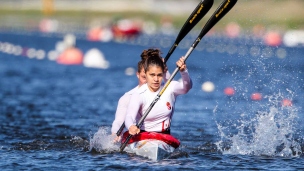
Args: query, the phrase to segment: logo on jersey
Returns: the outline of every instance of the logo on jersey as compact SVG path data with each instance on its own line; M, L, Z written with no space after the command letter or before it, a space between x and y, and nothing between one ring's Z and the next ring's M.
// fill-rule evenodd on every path
M168 101L166 104L169 111L170 109L171 111L171 105Z

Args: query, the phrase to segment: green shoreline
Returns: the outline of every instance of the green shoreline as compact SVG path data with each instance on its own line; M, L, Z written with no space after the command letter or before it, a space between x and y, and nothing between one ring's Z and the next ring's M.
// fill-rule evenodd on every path
M304 16L304 1L298 0L279 0L269 1L239 0L235 6L217 25L216 29L222 29L230 22L236 22L244 29L252 29L252 27L259 24L263 25L267 28L274 28L282 30L293 29L304 29L304 21L302 17ZM119 18L135 18L145 21L149 20L154 21L158 26L160 23L165 14L148 13L140 12L103 12L81 11L57 11L50 15L44 15L40 10L19 10L17 11L0 9L0 19L11 18L22 18L26 20L37 21L45 17L59 19L57 20L68 21L75 23L87 24L93 20L108 21ZM188 15L185 14L181 15L170 15L173 25L178 28L182 26L190 14ZM222 1L215 1L213 6L211 9L196 28L201 28ZM0 26L4 24L0 22Z

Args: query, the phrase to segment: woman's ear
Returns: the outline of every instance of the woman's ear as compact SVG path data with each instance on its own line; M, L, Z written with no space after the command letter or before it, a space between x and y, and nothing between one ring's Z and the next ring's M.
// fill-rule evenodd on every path
M139 80L139 72L136 72L137 77Z

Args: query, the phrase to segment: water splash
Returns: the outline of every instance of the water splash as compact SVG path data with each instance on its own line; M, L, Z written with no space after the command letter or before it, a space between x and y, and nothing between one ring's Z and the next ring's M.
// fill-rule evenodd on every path
M115 151L117 151L119 147L118 148L118 144L115 144L114 141L113 136L109 134L109 128L105 127L100 127L98 131L92 136L94 137L90 137L90 151L94 149L96 151L102 153L107 153Z
M302 153L300 144L296 140L295 136L297 133L297 125L296 121L297 117L297 108L293 106L283 106L279 103L281 94L266 97L270 100L268 104L263 104L265 109L261 111L261 108L253 118L248 118L249 113L243 113L237 123L232 124L234 127L224 125L218 122L217 125L221 141L216 143L218 149L224 154L258 155L259 156L263 155L270 156L282 156L286 157L293 156L298 156Z
M74 136L68 141L73 144L73 147L78 147L85 151L88 151L89 147L89 143L88 140L85 139L78 136Z

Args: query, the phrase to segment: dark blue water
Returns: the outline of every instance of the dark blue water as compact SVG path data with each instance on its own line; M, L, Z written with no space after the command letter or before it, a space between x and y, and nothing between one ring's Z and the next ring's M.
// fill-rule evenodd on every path
M280 170L297 170L304 169L303 146L303 100L304 66L303 47L288 48L283 46L277 47L266 47L260 40L251 38L229 39L221 37L206 37L193 52L188 59L187 64L194 86L189 93L178 98L174 117L172 123L172 134L181 141L181 147L167 159L156 162L131 154L117 152L119 145L112 144L110 138L110 129L114 116L118 99L125 92L137 85L136 75L129 76L125 74L126 67L135 67L142 50L151 47L158 47L166 54L175 36L143 36L135 40L116 42L88 42L79 35L76 46L84 52L96 47L103 52L110 65L109 69L96 69L80 66L66 66L47 59L30 59L24 56L7 53L3 44L8 43L26 48L42 49L47 52L54 49L57 41L62 40L62 36L44 35L37 33L16 33L8 32L0 34L1 49L0 56L0 166L1 170L123 170L127 169L148 170ZM175 62L180 56L185 54L196 35L185 38L169 60L168 65L170 72L175 69ZM216 86L213 92L202 91L202 84L209 80ZM225 87L234 87L236 91L233 96L228 96L223 93ZM262 93L262 100L254 101L250 97L253 92ZM284 98L292 101L292 106L283 106L281 103ZM180 79L178 74L175 79Z

